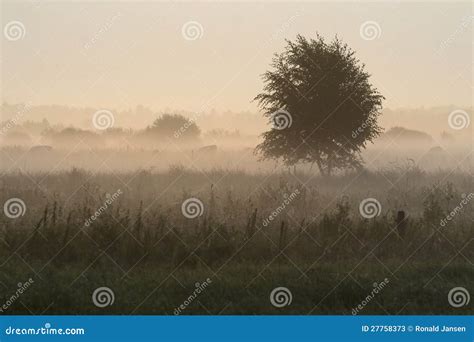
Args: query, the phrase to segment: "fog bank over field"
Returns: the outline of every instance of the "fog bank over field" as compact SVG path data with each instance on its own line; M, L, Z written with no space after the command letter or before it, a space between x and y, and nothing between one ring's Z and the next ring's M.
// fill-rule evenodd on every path
M164 113L180 114L190 119L194 119L199 127L205 131L220 129L231 131L237 130L245 134L254 135L259 135L268 128L268 121L260 113L248 111L241 112L229 110L223 111L212 110L205 112L193 112L176 110L171 108L154 108L140 105L133 108L124 109L106 108L114 114L114 127L129 129L143 129L159 116ZM0 109L0 121L18 120L19 122L32 121L41 121L46 120L52 125L65 128L71 126L83 129L94 129L92 121L93 114L103 108L83 107L72 107L57 105L51 105L31 106L27 103L21 103L15 104L3 103ZM423 131L431 135L438 135L444 131L449 132L448 120L449 114L455 110L461 109L469 113L472 112L472 108L450 105L437 107L401 108L384 108L380 117L380 123L386 130L396 126ZM26 105L28 109L23 109Z
M170 116L141 106L125 111L110 111L113 121L108 129L99 129L93 115L99 111L95 108L78 108L59 106L36 106L3 104L0 143L1 171L8 172L21 170L30 172L47 171L54 165L54 171L61 171L73 168L100 171L106 166L108 170L126 172L141 169L164 171L178 167L203 170L220 169L236 169L252 172L269 172L276 169L288 170L281 162L260 160L254 149L261 141L261 134L271 127L266 118L256 113L219 112L201 113L180 112L169 110ZM418 167L424 170L450 169L457 165L461 171L472 171L473 134L471 126L457 130L450 121L450 114L459 110L453 106L432 108L406 109L385 109L380 119L384 132L361 153L367 169L406 168ZM297 164L297 170L313 173L318 172L308 164ZM346 138L348 143L365 127L361 127ZM173 122L158 120L165 117ZM465 113L472 111L466 107Z

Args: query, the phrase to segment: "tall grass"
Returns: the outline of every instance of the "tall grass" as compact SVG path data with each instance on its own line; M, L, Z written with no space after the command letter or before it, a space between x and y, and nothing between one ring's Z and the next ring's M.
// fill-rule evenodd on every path
M22 198L27 208L25 215L17 219L2 216L0 238L1 282L7 288L27 275L45 282L54 281L54 291L47 290L50 297L69 298L59 306L52 306L54 312L95 312L93 307L75 309L68 289L88 279L94 284L115 283L117 287L127 286L122 282L131 278L139 282L140 292L149 287L148 277L155 272L166 275L182 274L182 283L199 281L202 275L218 277L222 282L214 288L232 303L234 313L260 312L261 304L256 308L247 307L241 293L256 282L273 283L270 279L292 283L307 293L308 279L322 279L328 291L347 275L373 282L405 272L416 275L415 269L420 267L434 277L438 271L449 271L457 265L462 268L474 255L471 242L474 203L470 203L444 228L438 223L462 200L462 194L474 192L474 179L470 174L427 173L417 170L367 172L343 175L328 179L306 173L248 174L240 171L214 170L204 173L173 166L168 172L156 173L141 171L134 173L92 173L76 169L66 172L47 174L10 173L2 176L1 193L2 203L12 197ZM372 219L364 219L358 212L359 201L368 197L377 198L383 207L380 215ZM194 219L182 216L181 203L189 197L199 198L204 204L204 214ZM118 188L123 193L89 225L84 224ZM299 193L267 226L262 223L297 188ZM140 300L135 293L126 295L127 308L121 307L119 313L128 313ZM402 210L407 214L402 235L397 225L397 213ZM44 303L37 294L29 306L45 309L49 303ZM323 309L329 312L344 312L337 300ZM302 304L295 312L302 313L311 306ZM226 289L237 289L237 293L229 294ZM244 290L237 287L245 279ZM424 283L415 281L418 288ZM297 286L293 277L300 279ZM235 272L242 278L237 281ZM267 305L266 298L259 299Z

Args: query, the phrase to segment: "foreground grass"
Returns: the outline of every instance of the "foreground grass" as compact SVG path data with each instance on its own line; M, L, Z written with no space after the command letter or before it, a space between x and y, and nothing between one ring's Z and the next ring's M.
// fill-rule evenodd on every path
M0 184L2 204L10 198L19 198L26 203L26 213L16 219L0 216L0 302L1 314L171 314L187 300L197 286L209 278L213 282L182 310L182 314L349 314L370 295L375 285L388 278L388 284L360 310L360 314L473 314L472 302L460 308L453 308L448 302L448 292L454 287L463 287L472 293L474 252L473 243L474 201L467 202L446 225L439 224L474 188L473 174L427 174L417 169L346 175L325 179L303 174L252 175L241 172L216 171L206 174L175 168L166 173L141 172L118 176L129 181L126 186L115 174L91 174L79 170L51 175L6 174ZM290 305L278 309L270 303L270 292L277 287L287 287L294 297ZM98 287L108 287L114 292L115 300L111 306L99 308L92 302L92 294ZM381 212L375 217L368 219L360 215L359 202L368 197L376 198L381 203ZM198 197L203 204L203 214L191 220L183 215L182 202L191 197ZM92 221L90 219L119 188L122 194ZM35 282L12 301L12 295L30 278ZM398 211L404 211L407 215L404 225L397 224ZM274 210L288 203L276 216ZM271 214L276 219L267 221Z
M185 302L199 284L209 278L212 282L180 312L185 315L248 314L352 314L352 310L364 301L374 288L374 284L388 279L386 286L368 302L358 314L474 314L471 304L461 308L452 308L448 302L448 291L455 286L473 287L474 269L464 263L453 263L443 268L428 263L404 265L393 274L388 270L396 270L400 263L393 261L385 267L372 258L365 263L323 264L311 267L304 275L292 265L230 265L215 273L210 269L200 267L192 270L184 268L177 269L167 268L139 267L125 275L110 264L105 270L98 266L85 270L77 265L59 269L52 268L42 274L42 279L33 276L34 282L5 313L13 314L138 314L173 315L175 309ZM291 304L282 308L273 307L268 296L276 286L284 286L291 290L293 298ZM92 294L95 288L106 286L113 290L116 299L112 305L102 308L96 307L92 301ZM16 278L27 280L32 274L22 265L11 263L11 271L16 271ZM16 289L16 283L4 284L7 289ZM8 291L2 291L5 301L9 296Z

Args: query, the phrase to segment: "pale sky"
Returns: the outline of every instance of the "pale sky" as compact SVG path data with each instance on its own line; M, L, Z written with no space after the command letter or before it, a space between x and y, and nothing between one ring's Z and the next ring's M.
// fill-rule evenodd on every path
M293 39L298 33L311 38L317 32L329 39L337 35L357 52L359 59L365 63L374 83L387 99L384 106L389 108L449 105L472 106L473 82L473 12L471 2L402 3L398 2L369 3L317 2L273 2L195 3L68 1L2 1L1 80L2 100L10 103L55 104L112 108L129 108L141 104L155 109L170 108L197 111L204 105L217 110L257 110L251 99L262 90L261 74L268 69L273 53L283 51L285 38ZM17 21L24 25L24 38L8 41L5 28L10 21ZM375 36L362 36L360 29L365 22L374 22ZM189 32L183 32L183 25L191 21Z

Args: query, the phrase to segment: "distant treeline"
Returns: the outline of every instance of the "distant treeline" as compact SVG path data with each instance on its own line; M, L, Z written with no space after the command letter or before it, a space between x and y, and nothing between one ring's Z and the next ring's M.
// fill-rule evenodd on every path
M237 130L214 129L203 132L194 121L178 114L163 114L144 129L136 129L116 127L110 127L102 130L96 128L86 129L74 127L65 127L61 125L52 125L48 120L36 121L27 121L20 123L10 120L0 122L0 141L2 145L13 146L50 145L52 146L70 148L82 143L92 148L109 147L148 147L152 148L169 144L196 144L205 141L218 141L222 142L237 141L245 137Z

